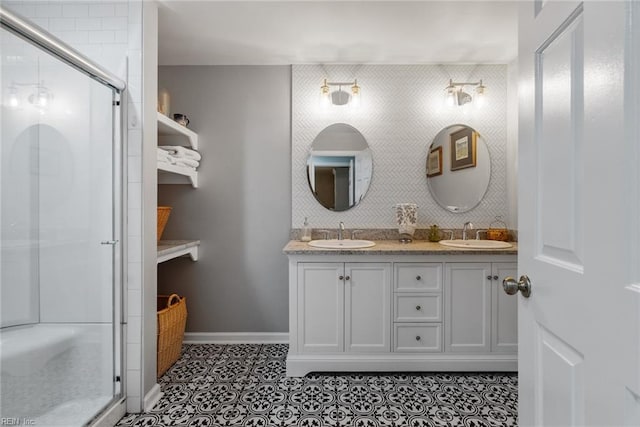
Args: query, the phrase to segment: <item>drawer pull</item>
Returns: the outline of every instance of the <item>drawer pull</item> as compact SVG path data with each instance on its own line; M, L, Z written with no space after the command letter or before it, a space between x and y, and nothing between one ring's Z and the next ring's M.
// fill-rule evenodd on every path
M419 305L417 305L416 308L417 311L420 311L421 310L421 306Z
M416 280L419 281L422 279L420 275L418 275L417 277L416 275Z
M416 338L416 341L420 341L421 339L421 337L420 336L416 336L415 340Z

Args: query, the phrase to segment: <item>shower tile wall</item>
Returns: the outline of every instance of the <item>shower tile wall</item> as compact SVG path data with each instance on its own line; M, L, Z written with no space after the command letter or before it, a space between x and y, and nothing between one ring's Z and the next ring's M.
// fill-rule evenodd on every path
M127 284L127 327L126 334L127 344L126 371L127 383L127 411L138 413L141 409L141 364L142 274L141 213L142 209L141 182L142 125L141 121L142 101L141 89L142 77L142 0L102 1L47 1L15 0L3 2L3 5L39 25L90 58L103 65L113 73L127 81L128 87L128 109L126 142L128 151L127 220L128 245L126 258Z
M464 221L471 221L477 226L485 228L496 214L508 218L507 177L516 165L507 163L508 144L514 144L507 136L507 65L293 65L292 71L292 228L300 228L306 216L314 228L336 228L339 221L344 221L348 228L395 228L392 205L408 201L419 205L418 227L425 228L434 223L446 228L461 228ZM426 154L431 141L444 126L461 123L470 125L483 135L490 151L492 171L490 185L485 197L478 207L464 214L453 214L438 206L429 193L425 175ZM309 191L306 173L306 162L312 141L323 128L335 122L349 123L359 129L367 140L373 153L373 175L368 193L359 205L345 212L333 212L322 207ZM356 78L362 91L362 102L359 108L333 106L323 109L319 102L319 87L325 77L330 81L351 81ZM444 90L450 79L457 81L477 81L482 79L487 88L486 104L481 110L471 105L463 107L445 107L444 102Z

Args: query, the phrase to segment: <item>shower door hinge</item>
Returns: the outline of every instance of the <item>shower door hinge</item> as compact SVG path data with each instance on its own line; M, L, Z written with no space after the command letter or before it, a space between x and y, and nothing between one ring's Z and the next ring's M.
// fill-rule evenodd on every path
M120 106L120 101L113 101L112 105L115 106Z

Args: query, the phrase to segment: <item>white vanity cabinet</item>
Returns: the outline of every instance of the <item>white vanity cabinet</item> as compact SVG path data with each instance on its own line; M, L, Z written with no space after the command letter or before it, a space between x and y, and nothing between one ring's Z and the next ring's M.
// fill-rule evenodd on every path
M445 266L445 348L448 353L517 353L517 299L509 297L502 289L502 280L508 276L517 276L517 263L463 262L447 262Z
M391 335L390 328L391 263L327 263L305 262L297 264L297 323L298 343L303 353L338 353L342 352L357 353L389 352Z
M397 251L386 249L363 251L317 250L299 242L292 242L284 249L289 257L289 349L287 360L287 376L301 376L314 371L517 371L517 298L505 294L500 283L506 275L516 276L516 250L487 252L436 250L437 245L421 252L419 244L401 246Z

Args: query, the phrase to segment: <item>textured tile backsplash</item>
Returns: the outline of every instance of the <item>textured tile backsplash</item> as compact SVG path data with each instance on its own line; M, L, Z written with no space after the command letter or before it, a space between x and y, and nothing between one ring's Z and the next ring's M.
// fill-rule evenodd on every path
M425 228L434 223L446 228L460 228L465 221L472 221L479 227L487 227L496 215L507 216L506 169L515 165L506 165L507 125L507 65L293 65L292 73L292 228L300 228L306 216L313 228L336 228L339 221L344 221L348 228L395 228L393 204L408 202L418 203L418 228ZM484 137L491 155L491 181L484 199L474 210L461 214L453 214L440 207L431 196L427 187L425 166L427 150L432 140L441 129L452 124L466 124L474 128ZM306 172L306 161L311 144L316 135L327 126L338 122L347 123L357 128L365 137L373 153L373 174L369 191L359 205L347 211L335 212L327 210L318 203L309 190ZM347 106L322 109L319 102L319 88L324 78L334 81L347 81L357 79L362 89L362 105L357 109ZM463 108L444 106L444 90L450 78L456 81L475 81L482 79L487 88L486 105L480 110L469 104Z

